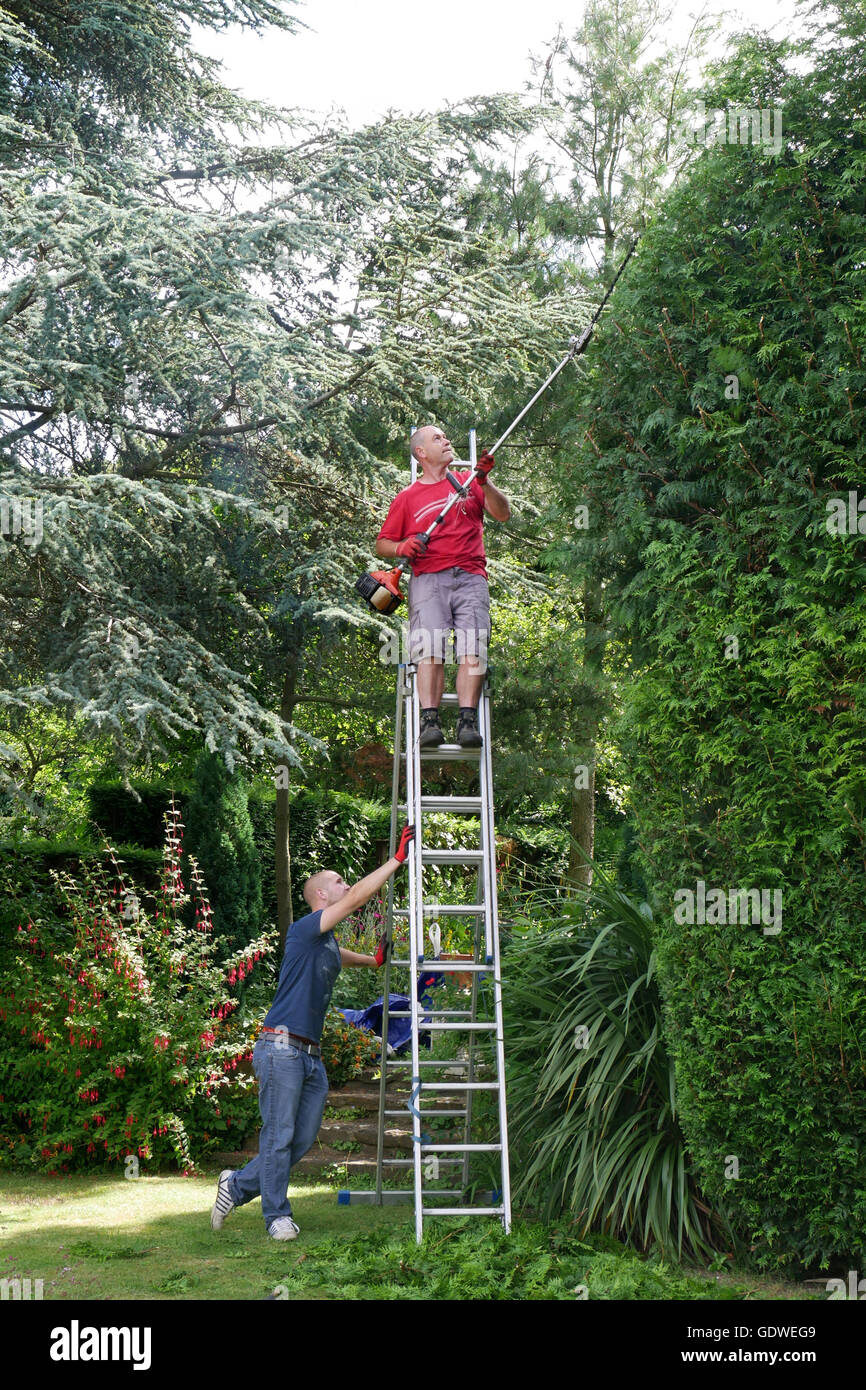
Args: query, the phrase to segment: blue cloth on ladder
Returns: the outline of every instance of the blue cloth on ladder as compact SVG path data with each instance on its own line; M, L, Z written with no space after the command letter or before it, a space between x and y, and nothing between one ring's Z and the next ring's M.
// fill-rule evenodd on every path
M384 996L380 996L373 1004L362 1010L356 1010L343 1008L339 1010L346 1020L356 1026L381 1037L384 1007ZM409 1047L411 1039L411 1018L394 1018L389 1016L388 1035L387 1041L397 1054ZM433 1002L427 991L444 983L444 974L431 972L420 976L417 987L418 1001L428 1009L432 1009ZM409 996L398 994L389 994L389 1011L405 1012L409 1010L411 1002ZM430 1034L421 1032L418 1038L426 1047L430 1048ZM422 1021L430 1021L425 1015Z

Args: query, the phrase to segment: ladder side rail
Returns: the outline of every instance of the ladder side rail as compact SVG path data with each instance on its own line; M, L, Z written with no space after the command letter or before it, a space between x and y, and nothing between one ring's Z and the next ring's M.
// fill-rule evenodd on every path
M497 925L497 911L495 869L495 840L493 823L489 703L486 680L480 694L478 711L479 731L483 740L479 768L479 781L481 797L481 837L484 896L481 900L484 905L484 958L486 963L493 963L493 939Z
M479 971L472 971L470 1007L470 1018L473 1023L477 1021ZM475 1081L475 1032L470 1030L468 1042L468 1064L466 1079L470 1082ZM464 1126L464 1143L467 1144L471 1141L473 1100L474 1093L470 1089L467 1093L466 1115ZM479 963L483 914L477 914L474 922L473 945L473 956L475 963ZM483 898L477 895L483 892L483 869L480 863L477 871L476 902L484 902ZM464 1156L463 1179L464 1190L469 1184L469 1152ZM480 831L483 840L483 822L481 822Z
M410 979L411 1043L411 1099L416 1242L420 1243L423 1232L422 1135L421 1126L420 1010L418 996L419 955L423 955L423 889L421 852L423 835L420 817L420 750L419 746L420 720L416 668L411 664L407 669L407 681L405 702L406 770L406 803L416 830L415 837L409 848L409 909Z
M407 794L406 802L410 821L415 825L415 837L410 847L411 860L409 917L410 933L415 938L415 964L425 956L423 881L423 828L421 806L420 728L420 703L418 695L417 668L414 664L407 667L408 688L406 702L407 712L406 780Z
M394 875L387 882L385 926L387 940L390 944L385 963L383 991L382 1042L380 1057L380 1086L377 1143L376 1182L376 1204L383 1205L382 1193L385 1126L385 1113L387 1105L387 1040L389 1033L389 1006L393 945L394 905ZM392 777L392 797L389 836L389 858L393 857L396 850L398 805L400 780L403 708L403 676L402 667L398 665L395 720L395 735Z
M482 773L485 785L483 804L486 810L485 830L489 852L484 859L489 869L490 915L495 925L492 935L495 1036L496 1075L499 1082L498 1094L499 1128L501 1145L502 1221L505 1232L510 1232L511 1216L510 1171L509 1167L502 994L501 959L498 923L498 898L496 876L495 841L492 807L493 802L492 763L489 755L490 743L490 717L489 700L485 700L482 720L485 727L481 730L488 756L483 759Z

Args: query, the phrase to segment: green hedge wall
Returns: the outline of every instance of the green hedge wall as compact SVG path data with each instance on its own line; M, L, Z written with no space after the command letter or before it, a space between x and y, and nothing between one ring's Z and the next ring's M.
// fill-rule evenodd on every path
M262 864L248 809L248 789L246 781L238 772L230 773L221 754L207 751L201 756L195 769L194 788L185 806L182 818L184 822L182 872L187 891L192 892L192 858L197 862L208 890L214 934L224 952L237 950L258 936L265 926L262 898Z
M112 843L135 844L154 849L161 848L164 837L164 814L168 809L173 795L181 807L188 799L190 791L189 785L173 786L163 782L133 781L131 784L140 797L140 801L117 780L107 780L94 783L87 790L90 818L95 828L104 833Z

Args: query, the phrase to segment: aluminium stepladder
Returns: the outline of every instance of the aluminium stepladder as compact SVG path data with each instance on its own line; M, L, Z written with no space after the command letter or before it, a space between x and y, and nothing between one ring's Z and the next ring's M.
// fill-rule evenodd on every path
M422 751L418 747L420 717L415 664L405 661L398 669L389 854L393 855L402 823L409 820L417 829L407 862L408 876L398 875L401 895L408 889L407 905L396 908L393 876L387 886L387 931L393 947L386 962L383 996L382 1037L387 1040L389 1018L411 1018L411 1053L408 1061L389 1057L383 1043L379 1101L375 1191L344 1191L339 1201L415 1202L416 1240L422 1239L424 1216L465 1214L498 1215L506 1232L510 1231L511 1215L493 801L491 723L488 681L484 680L477 710L482 749L465 749L456 743ZM472 922L473 960L445 961L432 958L424 945L427 920L453 916ZM425 796L422 785L422 764L473 760L478 765L478 794L471 796ZM478 845L457 850L432 849L424 844L424 816L436 812L465 813L479 821ZM473 903L439 905L425 891L425 867L459 865L477 869ZM400 1069L411 1082L407 1107L412 1120L412 1158L384 1157L387 1120L407 1116L407 1108L389 1109L388 1083ZM419 982L432 974L447 977L451 970L471 977L469 1008L445 1010L419 1002ZM472 1154L498 1154L498 1182L482 1205L460 1205L469 1185ZM474 1098L483 1091L493 1099L495 1141L473 1141ZM456 1055L445 1060L422 1057L421 1034L453 1036ZM425 1125L444 1120L462 1121L462 1141L434 1142ZM414 1186L409 1190L384 1189L385 1169L412 1168ZM388 1010L393 968L404 975L398 987L411 1002L405 1013ZM394 956L394 920L408 923L408 955ZM435 1187L443 1169L459 1169L460 1187ZM471 467L475 465L476 442L474 429L469 435ZM458 696L445 693L442 704L455 706ZM412 483L417 479L417 462L410 453ZM405 802L401 801L401 779L405 779ZM441 1198L452 1199L452 1205L436 1205ZM460 1108L450 1109L455 1094ZM466 1046L456 1045L462 1035Z
M416 1240L421 1241L424 1217L471 1214L499 1216L506 1232L510 1230L511 1214L492 781L490 701L486 681L479 700L478 722L484 745L479 749L467 749L453 743L422 751L418 744L420 715L415 664L405 662L398 670L390 845L392 855L403 820L414 824L417 832L407 860L407 906L396 908L394 878L388 883L387 924L392 943L394 921L407 923L408 956L390 955L386 965L382 1035L388 1037L388 1018L407 1016L388 1009L392 967L409 974L400 990L410 998L411 1054L408 1060L382 1057L377 1154L376 1200L383 1201L383 1180L386 1168L412 1167L414 1197ZM411 1077L412 1159L384 1158L386 1120L405 1111L388 1109L388 1074L399 1067ZM425 940L428 919L442 916L469 918L474 923L472 961L432 959ZM469 760L478 763L479 794L470 796L427 796L423 789L423 764ZM442 864L477 868L474 904L443 904L425 898L425 869ZM479 845L457 849L433 849L424 844L424 815L444 811L471 816L479 821ZM419 1002L418 982L425 977L453 971L471 975L470 999L465 1009L444 1010ZM486 1205L439 1205L439 1198L461 1199L469 1182L472 1153L498 1154L499 1181ZM497 1133L494 1142L473 1140L473 1098L483 1090L494 1097ZM445 1061L422 1056L421 1033L466 1037L465 1046ZM444 1118L462 1120L462 1139L436 1143L425 1123ZM458 1169L461 1187L434 1187L443 1168ZM437 1095L463 1097L459 1111L434 1105ZM445 694L442 704L456 706L457 696ZM479 1035L490 1044L479 1057ZM406 800L400 798L401 772L405 778Z

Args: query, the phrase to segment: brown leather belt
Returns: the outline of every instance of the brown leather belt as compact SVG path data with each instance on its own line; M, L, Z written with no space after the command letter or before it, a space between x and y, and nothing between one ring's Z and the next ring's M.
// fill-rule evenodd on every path
M313 1056L321 1056L321 1050L320 1044L301 1036L289 1032L284 1028L275 1028L262 1027L259 1034L266 1033L279 1034L291 1039L293 1043L298 1044L302 1050Z

